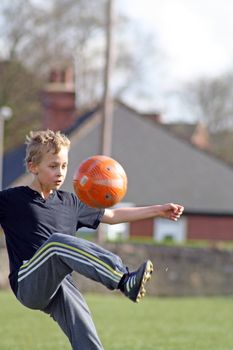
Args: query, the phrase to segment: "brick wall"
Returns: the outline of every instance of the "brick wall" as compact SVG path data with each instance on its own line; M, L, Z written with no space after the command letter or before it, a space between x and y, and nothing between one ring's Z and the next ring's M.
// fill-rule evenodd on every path
M187 233L188 234L187 239L192 239L213 240L228 240L233 241L233 217L219 216L220 217L202 216L198 216L189 216L187 222L188 222Z
M142 236L146 237L153 237L153 226L154 224L152 219L144 219L146 220L142 220L130 223L130 236L135 237L144 235Z

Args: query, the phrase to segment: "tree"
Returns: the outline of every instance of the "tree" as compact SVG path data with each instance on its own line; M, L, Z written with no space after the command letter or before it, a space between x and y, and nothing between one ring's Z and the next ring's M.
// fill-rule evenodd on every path
M210 131L214 132L232 127L233 123L233 76L229 74L210 79L201 79L185 85L183 92L181 96L184 103L189 109L196 119L205 122Z
M7 105L13 109L14 116L6 124L6 136L4 149L9 150L15 147L15 145L20 144L26 133L31 129L37 129L41 124L41 108L38 93L42 85L41 80L35 79L34 75L18 62L13 60L10 61L4 61L0 62L0 106Z
M104 34L106 18L104 9L106 4L106 0L51 0L47 2L36 2L20 0L2 0L1 5L0 29L6 50L5 57L10 60L17 59L40 79L46 79L51 68L68 66L73 65L75 60L77 80L79 104L94 104L103 94L104 48ZM117 49L117 59L116 63L117 71L114 84L116 93L122 95L136 82L143 77L144 62L148 61L151 57L156 55L157 51L151 44L151 40L142 35L143 30L136 32L131 30L131 38L129 34L129 22L127 18L119 15L116 25L117 29L117 41L115 45Z
M0 5L0 46L4 48L0 54L0 60L7 61L7 66L4 65L5 72L1 72L0 104L4 105L9 104L13 109L14 117L6 126L6 148L14 147L14 142L23 142L23 136L29 127L37 129L40 125L40 117L41 113L39 97L40 90L47 81L51 69L75 66L77 86L77 100L79 109L89 108L96 105L103 96L103 89L105 58L105 53L106 0L54 0L37 2L30 0L1 0ZM145 65L152 57L157 56L158 48L153 46L151 38L146 37L141 29L132 28L127 18L118 14L116 24L115 46L117 51L116 60L116 68L112 84L114 88L114 95L122 97L135 85L142 86ZM13 142L8 133L14 129L19 137L15 136Z

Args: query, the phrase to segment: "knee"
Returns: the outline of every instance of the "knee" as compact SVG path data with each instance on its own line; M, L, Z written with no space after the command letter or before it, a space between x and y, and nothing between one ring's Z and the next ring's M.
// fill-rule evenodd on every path
M43 310L48 305L48 301L41 300L40 298L36 297L36 295L32 293L24 293L22 296L19 290L18 292L17 294L17 298L21 304L27 308L34 310Z

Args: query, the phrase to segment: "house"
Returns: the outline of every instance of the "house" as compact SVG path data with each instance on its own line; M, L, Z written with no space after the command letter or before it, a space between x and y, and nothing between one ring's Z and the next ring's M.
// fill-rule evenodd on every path
M233 168L216 157L206 150L202 150L163 127L161 123L138 113L117 100L114 105L112 144L112 155L124 168L128 177L128 191L122 203L126 202L133 206L139 206L157 203L176 202L185 206L184 216L177 222L172 222L161 218L139 221L120 228L131 236L153 237L157 240L172 239L179 241L186 240L224 240L233 241ZM100 153L101 145L101 110L97 108L76 118L71 117L71 125L65 125L65 131L71 140L71 145L68 174L63 186L64 190L73 191L72 179L75 169L83 160L92 155ZM56 98L59 99L59 92L63 93L60 84L58 89L50 84L48 100L45 91L43 96L47 125L56 125L56 114L53 110L53 104L57 108L63 103L55 103ZM11 179L10 183L4 182L5 186L12 185L25 184L29 175L19 173L19 168L15 174L17 178L13 179L11 160L17 168L23 161L21 148L18 160L6 156L4 164L4 179ZM74 113L73 109L65 104L65 109L69 108ZM59 113L59 124L61 121L61 113ZM73 98L65 99L71 102Z

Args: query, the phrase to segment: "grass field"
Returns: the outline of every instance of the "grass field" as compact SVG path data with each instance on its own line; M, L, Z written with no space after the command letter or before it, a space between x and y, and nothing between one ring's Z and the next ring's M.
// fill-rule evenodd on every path
M106 350L233 350L233 334L232 330L233 320L233 297L223 298L155 298L147 297L139 304L135 304L120 295L110 293L104 296L98 295L85 295L91 310L100 336ZM71 349L67 340L54 321L44 314L38 311L32 311L25 308L18 303L10 292L0 292L0 350L66 350Z

